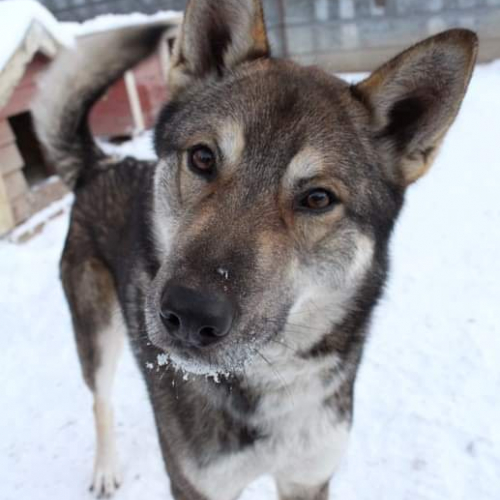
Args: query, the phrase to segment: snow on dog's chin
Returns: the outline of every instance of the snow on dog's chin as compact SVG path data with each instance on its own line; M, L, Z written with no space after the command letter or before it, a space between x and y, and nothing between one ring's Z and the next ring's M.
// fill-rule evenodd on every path
M246 333L245 337L251 337L251 340L244 342L236 342L222 350L212 357L208 356L196 356L191 353L183 354L172 347L166 349L156 344L163 352L157 355L156 364L156 369L168 366L183 374L185 379L189 379L189 375L211 378L218 382L222 379L241 374L246 370L263 361L268 362L260 350L268 348L271 342L268 341L276 335L273 334L257 340L256 336L257 330L252 329ZM150 370L154 369L154 363L149 362L145 365ZM278 349L279 345L271 344L274 350Z
M157 363L159 367L166 366L168 365L181 372L184 374L184 379L188 379L189 375L202 376L213 379L216 383L220 382L221 378L228 378L237 373L242 371L245 363L236 364L229 366L225 366L215 365L199 359L188 359L172 352L157 355Z

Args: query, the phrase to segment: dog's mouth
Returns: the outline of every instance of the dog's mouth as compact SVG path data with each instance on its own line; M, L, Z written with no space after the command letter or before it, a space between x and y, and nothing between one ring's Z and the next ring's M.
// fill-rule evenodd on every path
M244 332L232 331L223 343L207 347L201 347L197 345L191 345L172 339L168 339L168 344L163 337L161 342L156 342L152 337L151 342L163 352L158 355L157 362L160 367L169 367L177 371L183 372L186 376L193 375L201 375L211 377L215 379L243 373L255 360L265 359L263 352L268 345L276 345L272 342L279 336L280 331L275 328L269 329L258 329L254 328L249 329Z

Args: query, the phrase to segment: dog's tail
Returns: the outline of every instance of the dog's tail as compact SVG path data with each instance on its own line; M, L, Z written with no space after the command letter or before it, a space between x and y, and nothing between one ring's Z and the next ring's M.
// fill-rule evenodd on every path
M88 124L88 116L92 107L105 92L109 86L121 77L123 73L151 54L156 48L166 31L173 31L178 25L178 19L170 21L115 30L107 33L81 39L78 43L76 49L68 49L59 55L46 74L40 81L39 92L32 108L37 134L47 158L70 188L74 188L78 179L85 169L99 169L107 157L95 142Z

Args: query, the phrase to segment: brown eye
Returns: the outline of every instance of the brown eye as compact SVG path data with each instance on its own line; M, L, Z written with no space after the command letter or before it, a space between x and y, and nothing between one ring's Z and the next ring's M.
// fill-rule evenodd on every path
M322 213L332 208L339 201L334 194L328 190L318 188L320 189L313 189L300 196L296 205L297 210L316 212Z
M207 177L212 177L215 172L215 167L216 163L215 156L211 149L204 145L200 145L192 148L188 153L188 167L195 173Z

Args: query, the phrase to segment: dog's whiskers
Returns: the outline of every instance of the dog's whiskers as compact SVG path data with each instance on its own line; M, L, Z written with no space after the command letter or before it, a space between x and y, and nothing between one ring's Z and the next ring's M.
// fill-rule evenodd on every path
M281 383L282 387L286 393L290 398L293 402L293 396L290 391L285 381L279 372L274 366L258 349L254 348L254 352L268 365L273 373L276 377Z
M270 341L274 343L278 344L294 352L294 350L291 346L284 342L273 338L271 338Z

